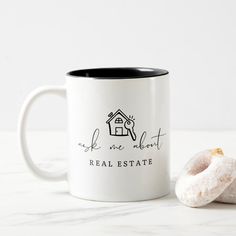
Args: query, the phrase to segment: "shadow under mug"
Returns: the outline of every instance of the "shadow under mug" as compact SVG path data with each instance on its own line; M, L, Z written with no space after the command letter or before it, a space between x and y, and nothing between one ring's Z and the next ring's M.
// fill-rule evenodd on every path
M47 86L36 89L27 97L22 107L19 120L18 132L21 150L27 164L35 175L47 180L67 180L70 188L70 193L74 196L85 199L101 201L133 201L153 199L166 195L169 191L170 182L169 171L169 74L167 70L139 67L126 67L122 68L102 68L75 70L67 73L65 86ZM30 109L36 99L45 94L53 94L66 97L68 109L68 170L54 173L48 172L39 168L33 161L30 155L25 134L26 120Z

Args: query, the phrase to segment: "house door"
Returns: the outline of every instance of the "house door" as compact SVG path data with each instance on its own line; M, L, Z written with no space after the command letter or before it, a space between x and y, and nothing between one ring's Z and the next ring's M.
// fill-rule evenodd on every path
M122 135L123 135L123 128L121 127L115 127L115 135L119 135L117 136Z

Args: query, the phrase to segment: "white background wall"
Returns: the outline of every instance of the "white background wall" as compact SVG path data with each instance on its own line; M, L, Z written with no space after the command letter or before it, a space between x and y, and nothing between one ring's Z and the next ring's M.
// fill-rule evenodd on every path
M25 97L32 89L45 84L62 84L64 80L64 74L71 69L106 66L141 66L158 67L167 69L171 72L172 127L180 129L236 129L236 0L180 0L176 1L140 0L93 0L53 0L0 0L0 105L1 109L0 118L0 129L15 129L19 109ZM35 108L31 117L31 128L60 129L65 127L65 103L57 97L51 97L50 100L42 99Z

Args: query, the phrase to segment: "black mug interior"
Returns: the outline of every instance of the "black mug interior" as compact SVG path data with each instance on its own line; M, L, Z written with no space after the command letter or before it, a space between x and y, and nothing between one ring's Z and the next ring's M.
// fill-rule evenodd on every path
M154 68L138 67L115 67L111 68L97 68L87 69L75 70L68 73L68 75L76 77L85 77L99 79L125 79L140 78L153 77L160 76L168 74L168 71L166 70Z

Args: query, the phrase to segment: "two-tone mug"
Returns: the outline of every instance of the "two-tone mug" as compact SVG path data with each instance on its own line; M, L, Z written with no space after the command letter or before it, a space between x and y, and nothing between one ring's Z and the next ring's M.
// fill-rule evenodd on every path
M137 67L136 68L129 67L125 68L108 68L86 69L69 72L66 76L66 86L46 86L37 89L30 94L23 105L19 121L19 136L21 149L26 162L30 168L37 176L50 180L68 180L71 194L79 198L102 201L133 201L157 198L167 194L169 190L170 181L169 172L169 77L167 70ZM26 119L33 102L39 97L46 94L54 94L63 96L67 99L68 113L68 171L64 172L50 173L40 169L32 160L29 152L25 136Z

